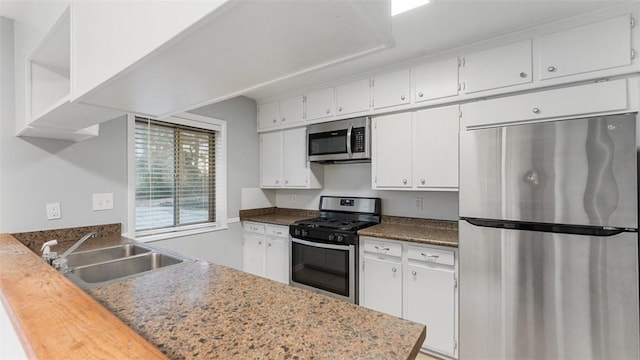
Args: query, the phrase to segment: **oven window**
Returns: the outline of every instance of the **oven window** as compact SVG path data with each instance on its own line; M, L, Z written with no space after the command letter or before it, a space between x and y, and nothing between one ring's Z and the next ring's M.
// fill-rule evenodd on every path
M350 275L349 264L349 250L343 250L327 249L314 246L310 246L292 242L292 281L302 284L348 297L349 295L349 279Z
M340 131L335 131L313 134L309 134L309 155L341 154L347 152L347 143L346 139L347 135L347 130L338 130Z

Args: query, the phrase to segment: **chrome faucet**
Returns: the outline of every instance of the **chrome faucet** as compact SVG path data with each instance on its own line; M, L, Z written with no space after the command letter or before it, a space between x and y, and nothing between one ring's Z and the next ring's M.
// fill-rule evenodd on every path
M52 266L63 273L68 273L67 258L68 256L87 240L97 236L97 231L93 231L88 233L71 246L71 247L58 257L52 261Z

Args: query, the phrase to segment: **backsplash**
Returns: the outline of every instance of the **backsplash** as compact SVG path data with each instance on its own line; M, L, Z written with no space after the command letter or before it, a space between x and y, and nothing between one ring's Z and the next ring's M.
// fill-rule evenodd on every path
M55 239L57 240L59 244L72 243L78 240L86 234L92 231L96 231L98 238L118 236L118 238L121 234L121 226L120 222L115 224L109 224L89 226L37 231L30 232L16 233L10 234L13 236L35 253L40 255L40 250L44 242Z

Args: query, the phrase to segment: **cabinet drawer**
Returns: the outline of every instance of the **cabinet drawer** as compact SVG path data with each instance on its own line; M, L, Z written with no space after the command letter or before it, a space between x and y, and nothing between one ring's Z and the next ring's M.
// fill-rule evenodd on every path
M265 226L262 224L250 222L245 222L243 225L243 230L246 232L261 234L265 234Z
M272 236L279 237L288 238L288 227L284 226L265 225L265 234L268 236Z
M366 239L364 242L364 251L367 253L379 254L397 257L402 257L402 245L399 243L387 241L377 241Z
M452 251L427 247L422 247L408 246L408 259L413 260L440 264L454 266L455 258L454 251Z
M591 114L611 111L626 110L628 106L627 85L626 79L617 80L546 91L477 102L462 105L462 124L464 128L524 121L539 120L561 117Z

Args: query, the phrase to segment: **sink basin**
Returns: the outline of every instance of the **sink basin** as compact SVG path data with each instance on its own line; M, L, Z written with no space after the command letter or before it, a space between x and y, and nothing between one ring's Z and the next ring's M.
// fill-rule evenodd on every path
M145 254L134 256L124 258L92 265L76 267L69 272L82 281L89 284L101 283L134 275L184 262L184 260L173 256L154 252L150 252Z
M114 260L145 253L149 253L152 249L136 244L125 244L116 246L72 253L67 256L68 264L69 268L72 268Z

